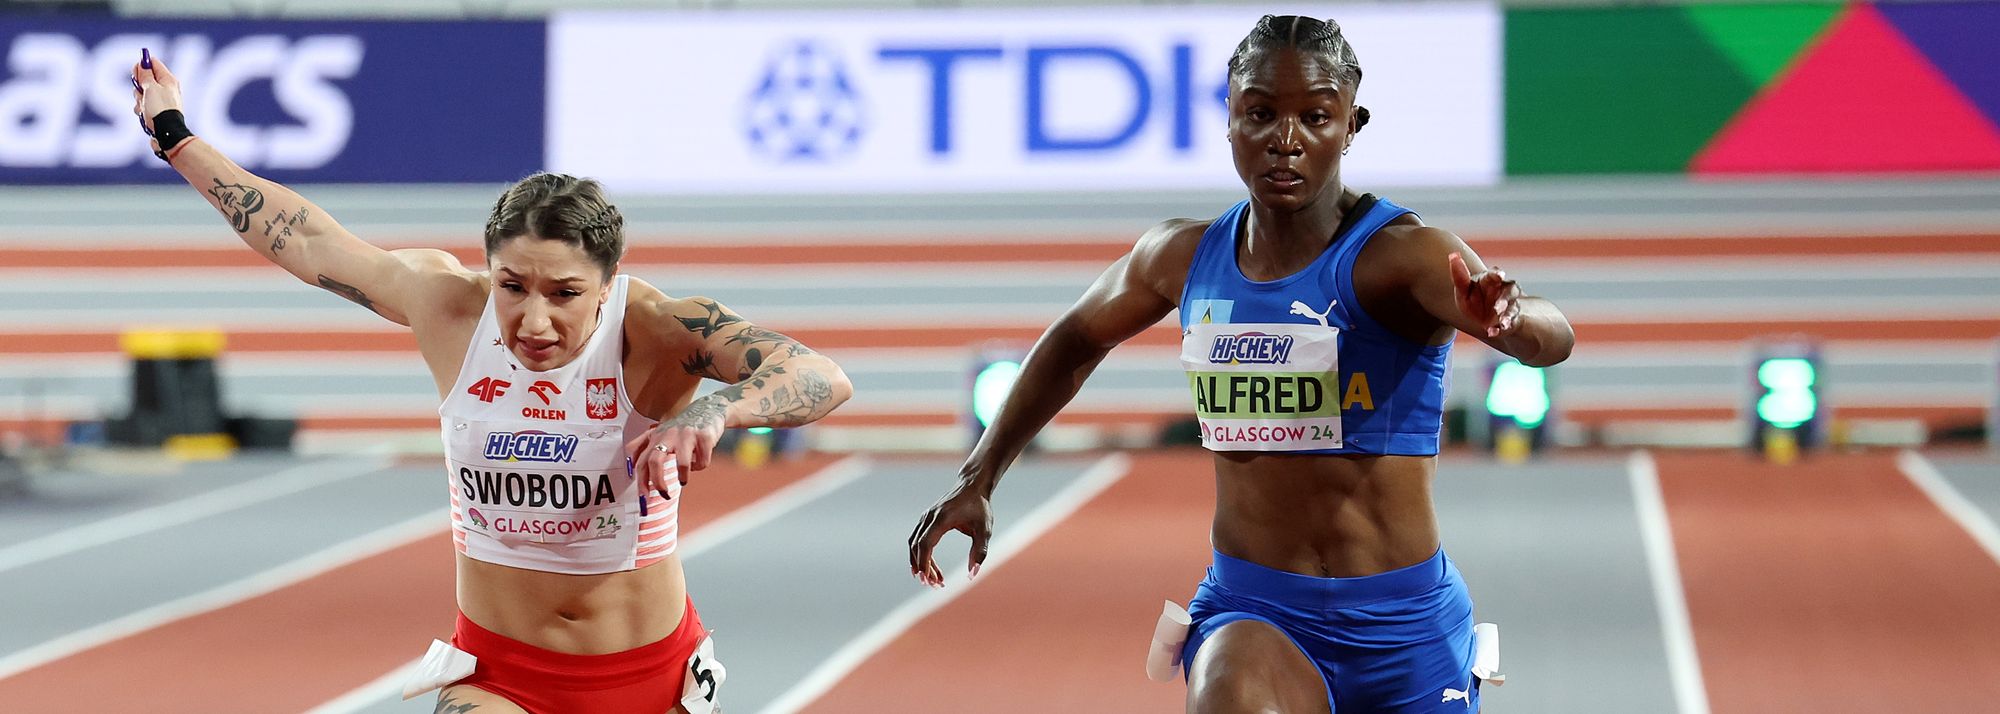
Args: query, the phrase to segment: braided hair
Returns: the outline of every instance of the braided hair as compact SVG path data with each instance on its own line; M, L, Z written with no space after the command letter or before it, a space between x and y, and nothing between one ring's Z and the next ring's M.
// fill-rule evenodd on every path
M1299 16L1265 15L1239 44L1229 60L1228 67L1231 80L1250 71L1249 55L1254 52L1293 49L1327 63L1341 82L1352 91L1361 81L1362 71L1355 53L1335 21ZM1370 117L1368 108L1356 105L1356 128L1366 125Z
M489 217L484 230L485 251L489 256L508 240L523 236L562 241L579 247L602 270L604 278L609 279L624 253L623 219L618 209L605 199L601 184L594 180L553 173L538 173L520 180L502 194Z

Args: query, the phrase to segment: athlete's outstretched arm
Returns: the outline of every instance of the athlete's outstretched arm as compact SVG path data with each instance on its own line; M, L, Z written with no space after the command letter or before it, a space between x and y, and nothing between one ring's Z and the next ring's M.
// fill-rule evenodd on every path
M675 369L732 385L690 402L681 412L627 444L638 477L652 488L665 489L667 479L677 478L685 485L690 472L707 467L715 444L727 428L800 426L821 419L852 396L852 385L839 365L790 337L756 325L708 298L673 299L642 281L633 278L629 320L645 326L633 348L674 364L655 367L660 370ZM677 474L663 469L668 454L677 458Z
M1434 317L1531 366L1544 367L1566 361L1574 346L1574 332L1566 317L1549 299L1523 295L1519 285L1498 269L1490 270L1462 239L1446 230L1425 226L1413 233L1415 263L1404 262L1415 299Z
M449 254L434 250L385 251L356 238L318 207L290 189L250 173L198 137L180 139L165 152L170 164L220 212L238 236L251 248L311 286L321 287L401 325L409 325L412 310L421 307L420 292L425 282L414 278L446 272L459 266ZM135 110L150 133L156 128L153 120L165 112L180 110L180 84L161 60L151 57L133 67ZM162 149L155 138L155 151Z
M1046 330L1025 359L1022 371L991 426L983 434L962 467L957 485L924 515L908 540L911 573L931 586L942 586L942 576L932 552L945 533L957 530L973 539L969 570L975 574L987 555L992 526L989 499L1003 474L1033 438L1071 399L1112 348L1162 320L1178 303L1178 286L1191 258L1192 241L1174 239L1195 224L1187 221L1168 221L1149 231L1128 255L1113 263L1071 308Z

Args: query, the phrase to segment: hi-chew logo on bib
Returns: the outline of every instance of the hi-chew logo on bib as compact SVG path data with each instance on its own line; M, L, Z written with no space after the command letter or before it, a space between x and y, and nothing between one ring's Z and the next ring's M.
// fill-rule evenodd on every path
M1239 334L1219 335L1214 339L1209 356L1209 362L1216 364L1284 364L1289 362L1294 340L1293 336L1289 335L1247 332Z
M1214 450L1289 451L1342 448L1343 441L1341 420L1342 404L1334 385L1338 382L1338 330L1324 326L1276 323L1230 324L1198 322L1187 327L1182 356L1205 446Z
M515 432L494 432L488 434L483 452L484 457L490 460L556 463L569 463L575 454L579 441L577 436L569 434L559 434L530 430Z

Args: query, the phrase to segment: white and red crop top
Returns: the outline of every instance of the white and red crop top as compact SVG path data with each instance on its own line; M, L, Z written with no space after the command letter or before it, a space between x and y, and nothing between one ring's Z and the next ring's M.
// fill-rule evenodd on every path
M593 334L576 359L550 372L523 369L505 345L490 296L456 382L439 409L446 456L455 548L473 559L507 566L566 574L601 574L645 567L664 559L677 548L679 484L671 479L667 499L648 491L644 501L626 463L624 444L658 422L636 412L626 392L621 359L628 278L617 276Z

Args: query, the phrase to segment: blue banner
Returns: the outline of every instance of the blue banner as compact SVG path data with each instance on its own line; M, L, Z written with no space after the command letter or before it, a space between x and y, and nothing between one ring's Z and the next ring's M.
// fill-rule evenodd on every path
M278 182L510 182L543 166L546 32L543 22L167 21L8 18L0 27L5 66L0 66L0 184L87 184L179 181L178 176L153 156L132 112L129 72L143 46L165 61L184 86L183 106L191 130L248 169Z

